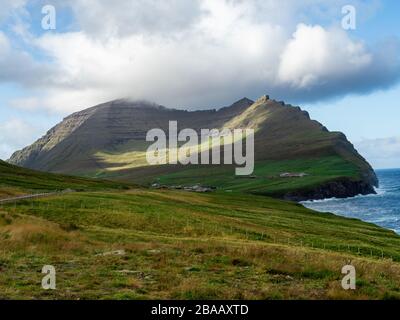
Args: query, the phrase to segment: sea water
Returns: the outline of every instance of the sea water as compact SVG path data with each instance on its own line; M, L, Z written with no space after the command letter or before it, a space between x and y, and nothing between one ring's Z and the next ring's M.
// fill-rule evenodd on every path
M322 200L301 202L302 204L311 209L322 212L329 212L348 217L357 218L367 222L370 222L395 231L400 234L400 169L390 169L386 170L378 170L376 171L380 184L376 195L358 196L352 198L340 199L335 198Z

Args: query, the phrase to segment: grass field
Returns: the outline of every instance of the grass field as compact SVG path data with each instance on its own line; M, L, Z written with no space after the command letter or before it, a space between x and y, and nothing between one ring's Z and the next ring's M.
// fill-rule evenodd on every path
M11 165L0 160L0 199L15 196L32 193L61 191L67 189L90 191L98 190L117 189L128 189L130 186L124 183L101 180L88 179L64 175L59 175L35 171Z
M311 190L328 182L342 178L358 180L361 175L360 168L353 163L338 156L325 156L325 157L288 160L272 160L256 161L253 175L249 177L235 176L235 166L229 165L215 165L167 166L148 166L118 171L100 171L87 176L131 182L147 186L156 183L169 186L192 186L197 184L216 187L220 190L238 191L276 197L281 197L289 192ZM281 178L280 174L285 172L296 173L306 173L307 176L300 178L295 177L289 178Z
M198 194L185 192L136 189L128 191L82 192L8 204L0 208L0 298L39 299L233 299L385 299L400 298L400 237L392 232L370 224L329 214L316 213L297 204L276 200L262 196L220 192L209 194ZM357 269L357 291L346 291L341 288L341 268L350 261ZM47 291L41 289L41 267L48 264L55 265L57 272L57 290Z
M192 185L198 183L214 186L226 190L241 191L274 196L279 196L289 191L310 189L329 181L344 177L357 179L359 172L356 166L337 156L315 159L302 159L278 161L269 160L256 163L254 173L251 177L241 177L235 176L234 168L230 167L221 168L221 167L200 166L186 169L181 171L160 176L157 181L162 184L173 185ZM305 173L309 175L301 178L294 177L292 178L281 178L280 174L285 172L298 173Z

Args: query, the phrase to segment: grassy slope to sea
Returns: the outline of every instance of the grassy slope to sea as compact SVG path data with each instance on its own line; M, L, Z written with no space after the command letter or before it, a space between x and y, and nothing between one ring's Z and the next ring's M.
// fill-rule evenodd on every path
M279 197L291 191L306 190L312 190L331 181L341 179L358 180L363 172L353 163L337 155L330 155L316 158L312 157L297 159L256 161L253 175L242 177L235 175L235 165L215 165L167 166L155 166L132 168L124 170L105 170L86 175L91 177L111 179L119 181L133 181L138 184L147 185L155 183L171 186L192 186L196 184L214 186L221 190L228 190ZM299 173L305 173L308 175L302 178L292 177L279 177L284 172Z
M256 163L254 173L251 177L245 177L235 176L233 168L226 167L225 170L216 167L212 169L204 167L193 168L170 174L160 176L158 182L162 184L191 185L201 182L209 185L216 186L225 190L241 191L272 196L279 196L291 191L308 189L312 189L327 182L344 177L357 179L358 175L358 171L357 167L341 158L337 156L331 156L318 159L307 159L285 160L281 161L271 160L260 161ZM302 178L294 177L280 177L280 174L285 172L304 173L308 175Z
M255 195L220 192L208 194L198 194L180 191L133 189L124 191L84 192L59 195L41 199L20 201L15 204L5 204L0 210L0 298L37 299L289 299L367 299L400 298L400 237L388 230L360 221L312 211L298 204ZM341 268L350 261L357 269L357 291L346 291L341 288ZM41 267L52 264L57 270L57 290L47 291L41 289Z
M222 190L208 194L201 194L178 191L137 188L121 183L72 177L27 170L0 162L0 194L2 198L23 194L53 191L69 188L78 192L55 195L39 199L22 200L0 205L0 299L272 299L367 299L400 298L400 237L391 231L360 221L312 211L298 204L235 191L227 192ZM341 268L350 261L357 268L357 291L346 291L341 288ZM41 288L41 270L44 265L54 265L57 273L57 290L46 291ZM272 175L282 170L278 163L272 166L275 170L256 173L260 175ZM337 165L338 176L347 170L346 166ZM301 166L303 162L296 165L301 172ZM334 158L328 163L331 168Z

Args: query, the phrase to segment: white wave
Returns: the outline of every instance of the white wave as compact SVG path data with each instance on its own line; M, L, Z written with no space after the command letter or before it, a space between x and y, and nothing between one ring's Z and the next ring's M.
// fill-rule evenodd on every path
M376 194L372 194L364 195L360 194L355 196L343 198L336 198L336 197L321 199L317 200L313 200L303 201L299 203L306 205L307 204L320 203L331 202L340 201L344 201L354 199L363 198L367 198L381 196L385 195L387 191L385 189L381 188L375 188L374 187Z
M374 187L376 194L377 195L379 196L384 195L387 191L387 190L381 187L378 188Z

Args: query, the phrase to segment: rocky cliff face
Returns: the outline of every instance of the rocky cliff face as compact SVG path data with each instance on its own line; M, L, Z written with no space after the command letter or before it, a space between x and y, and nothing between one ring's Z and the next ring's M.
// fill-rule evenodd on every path
M35 162L43 154L50 151L65 139L72 135L75 130L85 123L95 110L89 109L71 115L65 118L62 122L51 129L41 138L32 145L14 153L8 162L12 164L33 168L36 167Z
M330 198L344 198L353 197L359 195L377 194L372 184L366 181L361 180L353 181L348 179L342 178L342 179L331 181L311 189L299 190L292 192L287 193L281 196L284 200L296 201L297 202L311 200L320 200Z
M39 170L52 172L94 176L98 173L120 166L122 160L118 163L103 162L97 155L100 151L107 154L120 153L128 155L133 151L138 152L143 145L147 131L154 128L160 128L168 132L168 124L170 120L178 121L179 129L190 128L197 130L208 128L254 128L256 132L255 141L255 155L256 161L272 160L276 161L336 156L353 165L357 172L357 177L342 177L311 189L307 188L279 196L294 200L317 199L329 197L344 197L375 192L374 188L378 183L375 173L366 160L355 150L353 146L342 133L329 131L318 122L310 119L309 114L299 108L276 101L265 96L254 102L246 97L229 106L218 110L190 111L171 109L143 101L134 102L119 100L106 103L72 114L46 133L41 139L20 151L15 152L8 161L13 164ZM129 176L143 177L149 173L154 173L154 168L145 168L140 172L135 172ZM114 176L125 178L126 172L122 171ZM156 169L164 173L169 171L171 167ZM126 157L122 161L133 161Z

